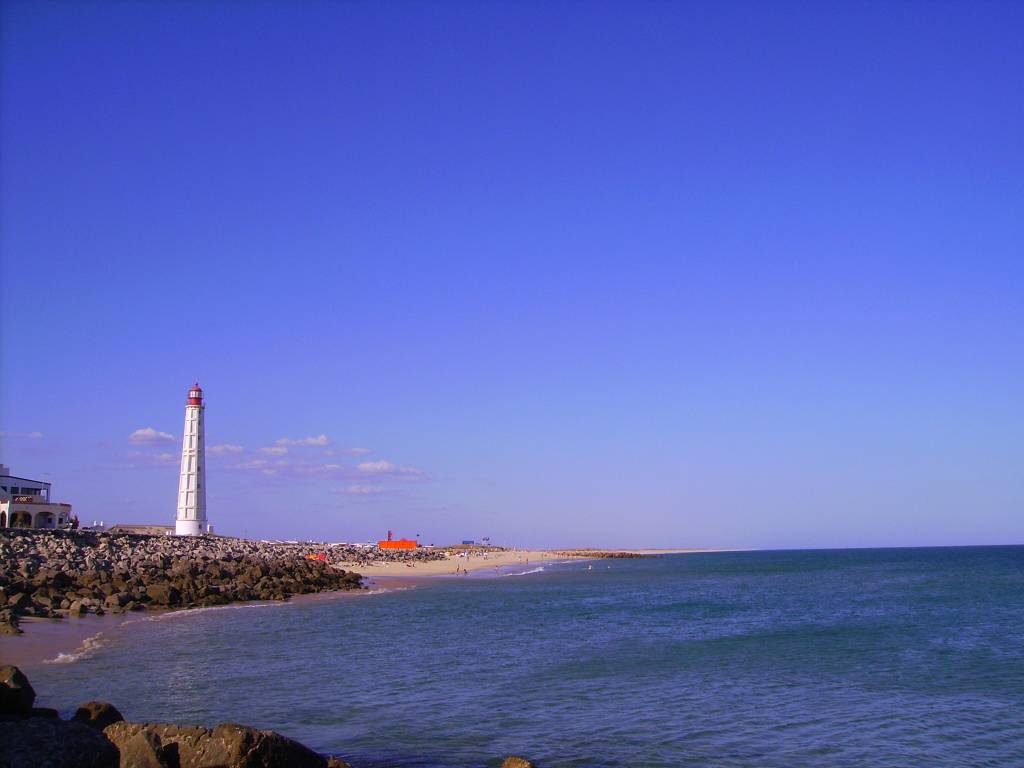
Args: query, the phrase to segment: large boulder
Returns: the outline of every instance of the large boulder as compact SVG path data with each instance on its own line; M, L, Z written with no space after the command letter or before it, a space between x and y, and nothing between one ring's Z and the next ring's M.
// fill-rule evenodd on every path
M524 758L517 756L508 756L502 764L501 768L536 768L532 762Z
M32 708L35 700L35 692L25 675L15 666L7 665L0 668L0 716L27 716Z
M8 607L15 611L20 611L28 608L31 603L31 597L25 592L19 592L9 596L8 601Z
M0 610L0 635L15 635L22 634L22 630L18 627L18 620L16 614L11 610Z
M102 733L80 723L55 719L33 717L14 721L0 722L0 765L4 768L113 768L119 768L119 751Z
M110 607L115 608L123 606L130 602L130 596L125 592L117 592L106 597L105 604Z
M180 768L180 761L176 745L171 745L164 747L159 736L152 732L144 730L138 733L126 742L124 746L120 747L120 768Z
M124 718L118 709L111 704L99 701L91 701L79 706L73 717L74 720L100 731L117 722L122 722Z
M162 605L171 606L179 604L181 599L180 592L177 588L169 584L163 583L148 586L145 591L151 602L157 605Z
M326 768L326 759L299 743L271 731L264 731L232 723L222 724L211 730L205 727L162 724L118 722L105 729L104 735L121 750L126 749L130 741L144 731L158 736L164 750L176 746L181 768Z

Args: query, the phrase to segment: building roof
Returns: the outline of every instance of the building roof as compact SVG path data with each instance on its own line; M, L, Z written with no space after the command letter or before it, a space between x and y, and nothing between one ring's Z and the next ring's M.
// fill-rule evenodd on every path
M12 479L21 481L35 483L48 486L52 484L48 481L37 480L23 477L6 474L0 474L0 478Z

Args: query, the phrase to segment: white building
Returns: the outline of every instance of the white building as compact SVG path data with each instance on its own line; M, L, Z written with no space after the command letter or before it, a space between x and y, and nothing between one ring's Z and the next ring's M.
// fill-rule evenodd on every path
M175 530L175 535L201 535L206 529L205 446L203 393L197 381L189 391L185 409L185 416Z
M71 521L71 504L52 503L50 499L51 483L10 475L10 469L0 463L0 528L22 528L51 529L65 527Z

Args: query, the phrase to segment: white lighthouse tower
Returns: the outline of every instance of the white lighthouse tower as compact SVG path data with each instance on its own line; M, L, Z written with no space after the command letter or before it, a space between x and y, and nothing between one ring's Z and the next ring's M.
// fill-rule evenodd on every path
M206 527L205 450L203 393L197 381L189 390L185 410L185 417L175 531L176 535L201 535Z

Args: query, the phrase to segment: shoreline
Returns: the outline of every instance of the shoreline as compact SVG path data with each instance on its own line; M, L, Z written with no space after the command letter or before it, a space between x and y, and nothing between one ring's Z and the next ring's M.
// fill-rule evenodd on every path
M188 615L198 615L213 611L239 610L247 608L280 607L317 601L326 601L378 594L398 588L408 588L415 585L396 584L392 587L374 589L372 585L362 590L336 590L295 595L286 600L260 600L242 601L221 605L174 608L160 608L128 613L99 615L87 614L81 616L59 618L25 617L20 622L25 631L22 635L0 636L0 665L9 664L29 669L45 665L71 663L87 656L103 647L117 633L125 631L130 625Z
M450 554L445 559L402 563L398 562L365 564L353 562L338 562L337 567L356 572L365 578L383 577L394 578L433 578L462 575L463 570L472 573L489 569L494 570L521 565L540 565L571 560L586 560L620 556L647 557L674 554L688 554L739 551L727 549L689 548L638 549L619 548L565 548L548 550L530 549L509 549L498 551L475 551L469 548L467 557ZM460 569L458 574L454 571L457 565Z
M180 615L205 613L211 611L275 606L282 607L366 596L427 586L447 577L456 578L454 574L440 571L415 573L401 572L396 568L386 571L378 566L375 572L364 574L364 588L356 590L335 590L296 594L285 600L253 600L213 606L172 608L157 608L134 612L102 615L88 614L59 618L25 617L20 620L25 633L18 635L0 635L0 664L11 664L28 669L51 664L71 663L103 647L115 633L123 631L130 625ZM472 572L489 569L494 563L474 562L467 567Z
M267 606L283 606L387 593L392 591L418 588L448 580L469 577L476 579L518 575L510 572L517 568L538 568L559 563L597 559L604 553L645 556L723 551L729 550L689 549L638 549L592 550L511 550L472 553L465 557L450 555L444 559L417 562L411 566L401 563L377 563L366 565L354 563L339 563L334 567L361 574L365 588L336 590L293 594L286 600L248 600L221 605L174 608L151 608L147 610L101 615L88 614L60 618L22 617L21 623L25 631L22 635L0 635L0 664L12 664L28 669L50 664L71 663L97 651L130 625L176 615Z
M508 550L483 552L467 550L468 554L464 557L456 554L450 554L443 559L403 563L380 562L371 564L344 562L338 563L337 567L354 572L365 578L383 577L416 579L421 578L458 577L465 573L493 570L522 565L539 564L582 558L568 558L546 550Z

